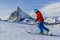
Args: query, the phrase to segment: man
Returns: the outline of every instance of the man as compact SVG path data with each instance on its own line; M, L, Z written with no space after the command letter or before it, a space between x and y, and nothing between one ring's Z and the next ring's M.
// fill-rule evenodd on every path
M41 31L37 34L44 34L44 31L42 30L46 30L46 34L48 34L49 30L49 29L44 26L44 19L41 13L38 9L34 9L34 11L36 14L37 21L38 23L38 27L40 30Z

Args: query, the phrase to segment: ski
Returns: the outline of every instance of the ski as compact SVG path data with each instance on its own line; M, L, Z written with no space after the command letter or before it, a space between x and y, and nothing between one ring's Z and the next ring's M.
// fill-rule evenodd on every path
M46 36L60 37L60 35L48 34L48 35L47 34L43 34L44 35ZM32 33L32 32L26 32L30 34L34 34L34 35L40 35L40 34L37 33ZM42 35L42 34L41 35Z

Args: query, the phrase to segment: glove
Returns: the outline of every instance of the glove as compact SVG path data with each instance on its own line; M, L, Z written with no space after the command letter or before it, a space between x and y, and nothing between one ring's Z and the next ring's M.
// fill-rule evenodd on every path
M36 23L38 19L35 19L35 21Z

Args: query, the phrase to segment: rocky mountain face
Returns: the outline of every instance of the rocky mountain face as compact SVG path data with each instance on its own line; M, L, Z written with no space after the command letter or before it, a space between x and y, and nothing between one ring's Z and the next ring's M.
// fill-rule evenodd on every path
M23 11L22 12L22 8L21 10L18 6L17 9L17 10L11 13L10 17L7 19L9 22L13 22L20 21L24 20L25 18L30 19L34 19L28 15L28 14Z

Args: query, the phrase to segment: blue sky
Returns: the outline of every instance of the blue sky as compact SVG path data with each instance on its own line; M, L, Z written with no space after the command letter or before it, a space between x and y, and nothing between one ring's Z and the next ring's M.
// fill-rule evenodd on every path
M8 17L11 13L12 12L17 9L15 8L19 6L23 11L28 12L36 8L41 9L39 8L43 8L43 7L53 3L60 2L60 0L0 0L0 15L1 13L0 18L4 18L3 19Z

